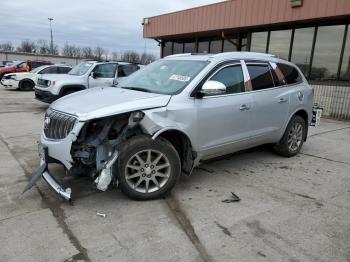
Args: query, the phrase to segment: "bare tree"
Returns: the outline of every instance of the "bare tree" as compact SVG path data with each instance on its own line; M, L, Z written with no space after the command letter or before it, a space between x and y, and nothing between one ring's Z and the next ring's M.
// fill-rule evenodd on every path
M7 43L0 44L0 50L5 51L13 51L14 49L14 47L12 43L10 42L5 42Z
M120 56L119 55L118 53L114 51L114 52L111 53L111 59L115 61L118 61Z
M81 53L82 57L87 58L93 59L94 57L93 51L91 47L84 47L82 48L81 49Z
M100 60L101 60L103 55L104 55L105 51L106 50L101 47L97 46L98 47L95 47L94 51L94 55L95 59Z
M70 45L67 43L66 42L62 50L62 54L65 56L72 57L81 57L81 48L74 45Z
M18 48L17 46L17 51L21 52L34 53L36 52L36 44L33 42L29 40L24 40L24 42L23 40Z
M156 60L156 59L155 55L146 53L142 53L141 57L140 58L140 63L144 65L146 65L150 63L151 63Z
M140 56L137 52L133 51L127 51L123 53L121 57L121 61L133 63L140 63Z
M43 54L49 54L50 52L50 48L48 44L47 40L46 40L41 39L36 42L36 53Z

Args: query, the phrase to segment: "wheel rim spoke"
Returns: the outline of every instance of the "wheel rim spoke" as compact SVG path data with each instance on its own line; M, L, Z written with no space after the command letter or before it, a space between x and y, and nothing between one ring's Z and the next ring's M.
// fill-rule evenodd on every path
M128 164L127 167L138 171L141 169L141 166L137 166L130 164Z
M144 179L140 177L136 184L135 183L134 188L136 188L141 184Z
M163 155L161 154L159 154L152 163L155 165L157 165L160 160L161 159Z
M140 165L144 164L144 163L143 159L138 155L140 154L136 154L135 156L137 159Z
M160 188L159 182L157 181L156 177L152 177L152 179L151 179L154 184L159 188Z
M132 174L128 176L127 175L127 179L133 179L139 177L141 178L141 174L143 174L141 172L137 172L137 173Z
M145 180L145 190L147 194L149 190L149 180L147 180L149 179Z
M146 161L147 163L151 163L151 150L148 150L147 153L147 160Z
M169 165L168 163L164 163L166 164L162 164L155 167L156 170L158 171L163 169L170 166Z

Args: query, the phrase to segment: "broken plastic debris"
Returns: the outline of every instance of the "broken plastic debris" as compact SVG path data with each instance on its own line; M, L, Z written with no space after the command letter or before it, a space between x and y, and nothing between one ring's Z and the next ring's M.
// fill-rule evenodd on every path
M96 215L104 218L106 217L106 214L97 212Z
M235 193L231 192L231 198L226 199L221 201L221 202L226 203L228 203L237 202L241 200Z

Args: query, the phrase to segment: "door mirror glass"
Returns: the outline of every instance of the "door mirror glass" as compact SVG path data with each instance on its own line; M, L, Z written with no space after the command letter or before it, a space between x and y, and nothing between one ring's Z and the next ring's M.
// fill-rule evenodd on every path
M203 95L218 95L225 94L226 92L226 87L223 83L216 81L212 80L209 80L203 84L202 88L199 92Z

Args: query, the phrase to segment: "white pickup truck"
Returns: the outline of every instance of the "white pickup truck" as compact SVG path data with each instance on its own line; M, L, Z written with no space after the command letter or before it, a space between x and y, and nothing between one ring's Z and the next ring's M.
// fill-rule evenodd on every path
M37 85L35 87L35 98L40 101L47 103L51 103L59 98L72 93L94 87L112 86L123 79L141 68L141 66L135 64L123 62L109 62L85 61L75 66L67 75L46 75L38 79Z

